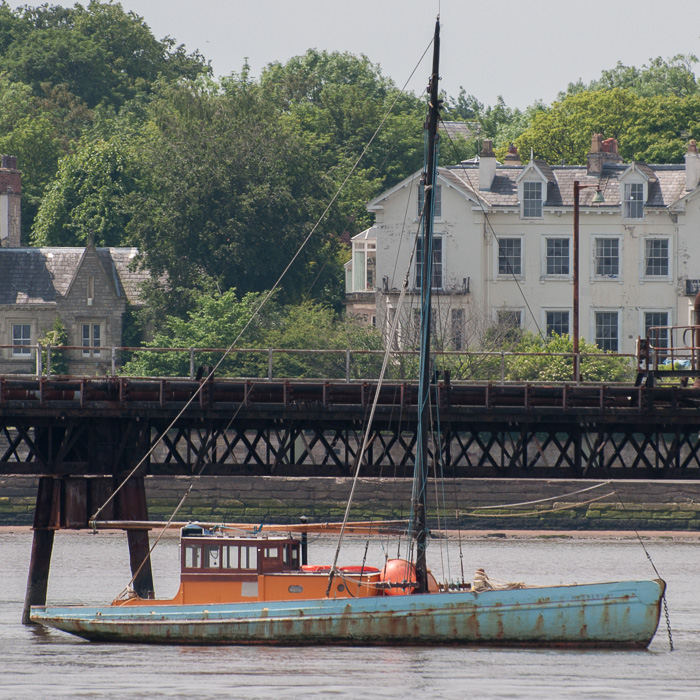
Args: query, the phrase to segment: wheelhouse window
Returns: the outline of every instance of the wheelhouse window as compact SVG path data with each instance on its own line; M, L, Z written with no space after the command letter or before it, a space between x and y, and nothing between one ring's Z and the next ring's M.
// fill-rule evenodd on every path
M645 277L668 277L669 271L669 239L651 239L647 238L645 242Z
M541 218L543 206L542 201L542 182L531 182L525 181L523 184L523 201L522 214L523 218Z
M601 350L612 352L618 352L619 340L618 312L615 311L611 312L595 312L595 342Z
M443 285L443 239L439 236L433 236L433 252L432 259L433 263L432 272L432 281L431 288L436 289L442 289ZM422 284L422 266L423 262L422 239L419 237L417 241L415 274L415 288L421 288Z
M31 324L12 324L12 355L15 357L25 357L31 354Z
M83 356L100 357L100 352L99 348L102 346L101 337L101 324L86 323L82 325L82 338Z
M184 552L185 555L184 560L184 564L185 568L201 568L202 564L202 549L200 545L185 545Z
M599 277L618 277L620 268L620 241L616 238L595 238L595 274Z
M434 218L442 218L441 205L441 185L437 184L433 186L435 194L433 205L433 212ZM425 185L421 182L418 189L418 201L417 218L420 219L423 213L425 198Z
M644 195L644 185L641 183L626 183L624 186L624 200L623 205L624 213L624 217L630 219L642 219L644 214L643 211L644 203L643 199Z
M570 246L570 238L546 238L546 275L569 275Z
M552 337L553 335L557 335L561 336L569 334L569 311L546 311L546 333L547 337Z
M522 275L522 238L500 238L498 241L498 275Z

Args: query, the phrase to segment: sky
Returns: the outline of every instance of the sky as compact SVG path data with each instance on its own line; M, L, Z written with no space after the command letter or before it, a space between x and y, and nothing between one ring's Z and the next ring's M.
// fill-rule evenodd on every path
M639 67L655 56L670 57L680 53L700 55L700 0L587 0L583 3L560 0L313 0L120 0L123 7L143 17L158 40L169 34L190 51L199 50L211 63L216 76L239 72L247 57L254 78L272 61L283 62L312 48L364 54L400 87L405 84L432 38L435 17L440 11L442 31L441 89L455 98L461 87L485 104L494 104L500 94L508 106L523 108L540 99L549 104L572 81L598 78L602 70L614 67L618 61ZM424 91L430 71L429 55L425 57L407 87L417 93ZM12 1L13 6L46 2ZM50 4L73 5L49 0Z

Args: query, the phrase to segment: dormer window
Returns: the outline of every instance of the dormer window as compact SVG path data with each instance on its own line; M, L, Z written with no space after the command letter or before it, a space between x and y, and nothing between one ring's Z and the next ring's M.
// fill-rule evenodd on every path
M441 207L441 185L437 184L434 186L435 194L433 210L434 218L442 218ZM418 189L418 203L417 218L420 219L423 212L425 191L424 183L421 182Z
M532 181L524 181L523 186L522 213L523 218L541 218L543 205L542 200L542 182Z
M644 187L643 183L624 183L624 197L623 204L624 218L631 219L642 219L644 216Z

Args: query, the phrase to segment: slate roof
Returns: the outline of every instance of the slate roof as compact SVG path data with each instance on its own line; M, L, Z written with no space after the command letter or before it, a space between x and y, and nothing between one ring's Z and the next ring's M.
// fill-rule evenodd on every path
M26 248L0 248L0 304L55 304L57 300L67 292L86 248ZM138 304L142 303L139 297L139 283L148 278L148 273L143 271L132 271L129 267L137 252L137 248L97 248L98 255L104 269L119 296L126 296L131 303Z
M546 207L573 207L573 183L576 179L583 185L594 185L580 191L580 205L599 208L618 207L621 201L620 177L630 166L623 164L605 164L600 177L588 176L586 166L547 166L549 172L544 173L548 181ZM516 180L525 166L498 166L490 191L478 191L478 165L463 164L439 169L441 175L494 208L519 206L518 191ZM636 163L637 167L649 178L647 207L668 207L687 193L684 165L651 165ZM606 203L591 205L597 184L601 189Z

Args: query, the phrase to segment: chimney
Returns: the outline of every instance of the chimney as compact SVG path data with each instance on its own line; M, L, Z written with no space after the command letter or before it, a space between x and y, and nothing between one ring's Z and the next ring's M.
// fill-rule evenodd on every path
M689 141L687 153L685 155L686 183L686 191L691 191L697 188L700 184L700 154L698 154L697 141L693 139Z
M505 165L516 166L521 166L522 164L516 146L511 142L508 148L508 151L505 158Z
M622 158L618 152L618 143L616 139L612 138L603 140L602 134L593 134L590 151L587 155L587 174L593 176L600 176L605 163L618 163L622 162Z
M496 173L497 161L492 146L492 140L486 138L483 143L479 161L479 190L490 190L494 178Z
M0 247L20 247L20 230L21 216L20 212L21 198L21 173L17 168L17 156L2 155L0 159Z

